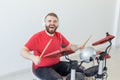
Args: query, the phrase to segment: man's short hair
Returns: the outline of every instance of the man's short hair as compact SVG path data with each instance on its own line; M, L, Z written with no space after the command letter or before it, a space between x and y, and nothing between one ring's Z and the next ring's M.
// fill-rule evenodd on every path
M57 18L58 20L58 18L57 14L53 13L48 13L45 17L46 20L47 16L53 16Z

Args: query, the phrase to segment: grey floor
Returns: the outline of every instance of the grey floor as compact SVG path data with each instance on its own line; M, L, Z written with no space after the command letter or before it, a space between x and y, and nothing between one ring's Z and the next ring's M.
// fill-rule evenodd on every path
M118 49L112 49L110 52L111 57L112 58L108 59L107 63L108 71L108 79L106 80L120 80L119 78L120 74L120 68L119 70L120 64L119 60L120 62L120 57L119 59L120 55L120 48ZM16 72L12 74L1 77L0 76L0 80L34 80L33 75L31 71L31 69L25 69L27 70L23 70L19 72ZM71 58L76 59L78 58L78 55L76 54L73 56L72 54ZM85 66L88 66L89 65L90 67L91 63L87 63L89 64L85 64ZM64 60L64 58L61 59Z

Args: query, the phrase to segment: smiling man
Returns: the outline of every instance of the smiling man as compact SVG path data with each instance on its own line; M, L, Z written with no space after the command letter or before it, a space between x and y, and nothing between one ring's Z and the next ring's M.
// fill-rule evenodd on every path
M44 57L45 55L50 54L50 53L58 50L60 51L62 47L63 44L64 46L67 50L70 50L75 51L80 49L81 48L80 46L71 44L62 34L56 31L58 27L59 23L59 21L58 16L54 13L50 13L46 15L44 20L45 22L45 30L43 30L34 34L26 43L22 50L21 55L25 58L31 60L33 63L33 70L34 74L42 80L63 80L62 77L63 76L65 76L70 73L70 67L68 63L69 62L61 61L60 62L60 58L61 56L59 54L55 56L51 57ZM35 52L32 55L31 51ZM77 70L80 71L80 69Z
M58 27L58 19L57 15L51 14L51 16L48 16L48 14L45 18L45 22L46 24L45 23L46 30L49 34L53 35ZM52 17L52 15L53 15L53 16Z

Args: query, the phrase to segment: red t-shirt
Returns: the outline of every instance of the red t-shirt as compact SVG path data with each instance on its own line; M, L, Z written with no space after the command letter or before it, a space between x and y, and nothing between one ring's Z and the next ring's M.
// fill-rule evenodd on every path
M51 42L45 51L43 55L43 56L52 52L59 50L61 50L61 46L63 43L66 47L67 46L69 45L69 41L61 34L59 32L55 32L54 36L50 36L47 34L46 34L45 30L42 31L37 33L32 36L25 45L25 47L27 47L30 51L34 51L34 55L39 56L40 56L42 52L48 43L51 38L52 38L52 41ZM48 57L50 58L46 57L42 57L41 62L40 63L36 65L34 64L33 66L36 70L39 66L40 67L50 66L56 64L60 61L60 56L55 56L57 57Z

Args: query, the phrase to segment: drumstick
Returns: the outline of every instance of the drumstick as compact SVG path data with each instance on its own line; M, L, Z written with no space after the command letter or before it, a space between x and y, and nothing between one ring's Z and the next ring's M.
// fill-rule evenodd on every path
M86 41L82 46L83 49L85 46L92 36L93 35L89 36L89 37ZM81 47L80 46L80 48L81 48Z
M49 41L42 52L40 56L41 59L45 51L48 47L50 44L52 40L51 38Z

